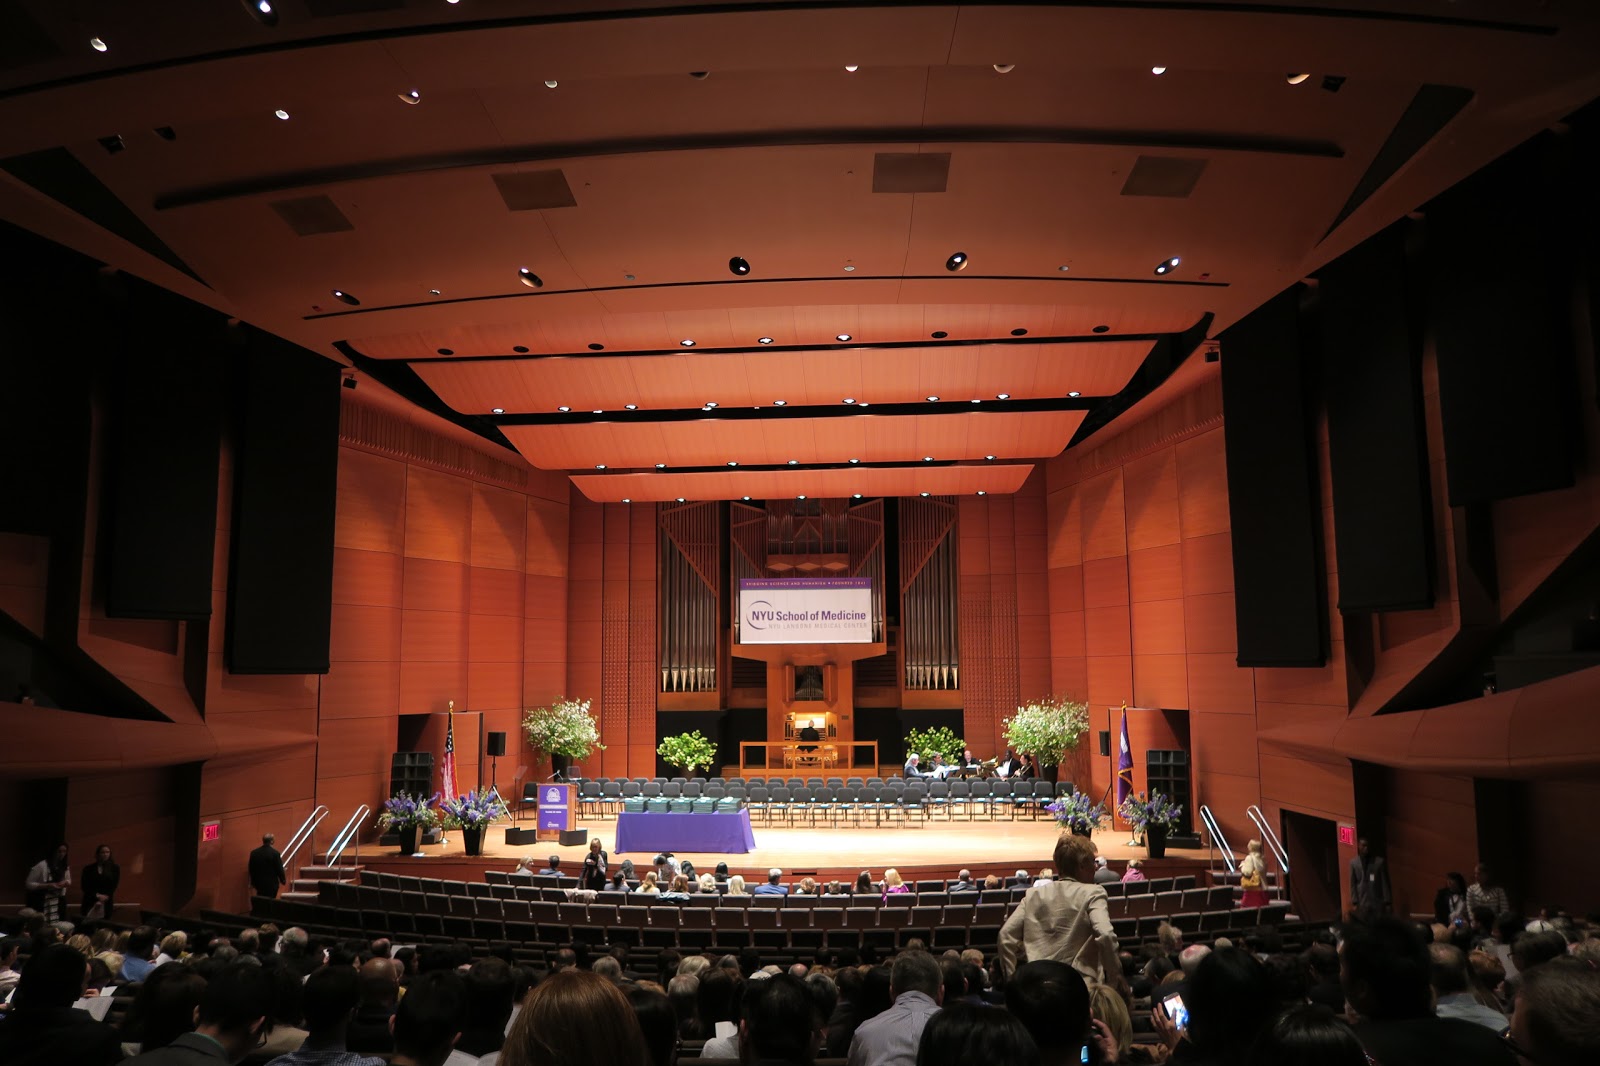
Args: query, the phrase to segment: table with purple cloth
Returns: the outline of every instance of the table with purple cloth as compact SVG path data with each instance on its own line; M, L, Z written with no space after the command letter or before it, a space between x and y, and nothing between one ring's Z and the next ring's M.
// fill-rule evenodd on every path
M747 809L736 812L714 813L625 812L618 815L614 852L618 854L637 852L659 853L665 851L700 853L741 854L754 850L755 843Z

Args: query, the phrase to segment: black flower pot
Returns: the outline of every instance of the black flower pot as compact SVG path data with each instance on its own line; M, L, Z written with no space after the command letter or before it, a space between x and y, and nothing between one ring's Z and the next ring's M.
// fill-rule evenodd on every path
M1092 837L1093 827L1080 827L1075 825L1071 827L1071 834L1088 839Z
M466 856L481 856L485 829L481 826L469 827L464 826L461 831Z
M1040 780L1048 781L1054 784L1058 779L1058 766L1054 764L1041 764L1037 767Z
M571 761L569 757L557 754L550 754L552 773L556 779L562 780L566 780L566 773Z
M414 824L398 829L400 855L411 855L417 851L418 843L418 827Z
M1148 857L1156 859L1165 858L1168 829L1165 825L1160 825L1152 823L1145 828L1145 835Z

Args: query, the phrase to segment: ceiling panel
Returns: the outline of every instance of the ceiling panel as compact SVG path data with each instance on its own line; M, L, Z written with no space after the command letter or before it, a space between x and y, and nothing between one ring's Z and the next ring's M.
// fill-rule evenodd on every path
M1024 464L971 467L899 468L804 471L735 471L708 473L658 473L574 475L572 481L586 497L597 502L670 502L680 497L689 500L792 497L804 494L813 498L846 498L857 492L865 497L911 495L926 491L933 495L964 495L979 492L1001 494L1018 492L1035 466Z
M584 470L603 464L612 469L691 466L752 465L847 463L853 457L866 463L919 462L929 454L941 461L980 459L991 453L1002 459L1050 457L1062 451L1085 416L1082 411L1023 413L974 413L884 417L869 414L840 418L797 418L624 424L618 422L502 427L504 433L531 464L544 469Z

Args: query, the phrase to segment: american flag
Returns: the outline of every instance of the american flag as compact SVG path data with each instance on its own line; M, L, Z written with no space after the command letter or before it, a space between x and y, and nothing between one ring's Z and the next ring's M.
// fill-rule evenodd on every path
M441 789L445 797L453 799L458 795L456 785L455 747L453 731L453 700L447 713L447 730L441 769Z

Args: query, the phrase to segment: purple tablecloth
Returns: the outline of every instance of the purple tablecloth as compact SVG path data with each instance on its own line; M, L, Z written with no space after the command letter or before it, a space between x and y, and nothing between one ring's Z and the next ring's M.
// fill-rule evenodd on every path
M754 850L755 844L747 809L733 813L622 813L618 815L614 853L619 854L634 852L659 853L663 851L702 853L741 854Z

